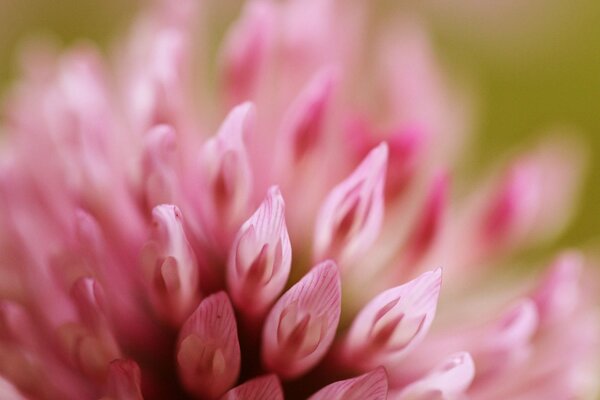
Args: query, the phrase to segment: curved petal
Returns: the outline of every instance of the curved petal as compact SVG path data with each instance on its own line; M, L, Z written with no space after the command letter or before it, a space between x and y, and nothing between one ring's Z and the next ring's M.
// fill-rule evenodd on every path
M320 390L309 398L309 400L386 400L388 395L388 384L386 370L382 367L378 367L377 369L357 377L333 383Z
M317 260L332 256L342 265L346 262L360 255L369 248L377 237L383 220L384 198L383 192L387 165L388 148L386 144L382 143L370 152L365 159L346 180L335 186L323 203L317 217L314 235L314 256Z
M453 399L462 394L468 389L475 375L475 365L469 353L462 352L453 355L449 357L423 378L411 384L392 398L399 400L426 400L434 398L445 399Z
M120 400L143 400L143 396L141 390L141 372L137 363L131 360L122 359L118 359L111 362L109 367L108 384L108 395L112 398Z
M424 338L434 318L441 285L441 268L423 274L417 278L403 285L385 291L374 298L361 310L353 322L344 343L341 355L349 362L364 370L379 365L397 361L403 357Z
M220 400L283 400L284 398L283 391L278 377L274 373L249 380L238 386L228 391Z
M323 357L333 341L338 324L341 310L341 283L337 265L332 261L327 260L314 267L308 274L292 287L279 299L270 312L264 325L262 340L262 359L267 369L276 373L282 378L291 379L304 373L316 365Z
M178 208L173 205L161 205L153 208L154 238L146 246L143 256L143 264L147 277L151 298L157 311L166 319L179 324L190 312L199 296L198 290L199 284L198 269L194 253L186 237L183 224L183 218Z
M216 398L220 396L235 384L240 370L240 348L237 333L237 327L234 312L229 299L224 291L205 298L185 323L180 331L177 349L177 359L180 378L188 391L200 397Z
M287 282L291 265L291 245L285 221L285 204L278 187L271 187L266 198L257 210L242 226L232 246L227 269L227 280L229 291L236 308L248 314L255 315L262 315L268 306L278 297Z

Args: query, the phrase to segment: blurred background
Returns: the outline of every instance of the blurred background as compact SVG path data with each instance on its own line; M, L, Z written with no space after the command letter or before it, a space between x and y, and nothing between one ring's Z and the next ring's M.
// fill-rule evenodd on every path
M477 116L473 146L465 163L465 169L475 175L505 152L557 126L570 127L581 134L590 147L591 161L581 202L576 218L557 245L597 246L600 241L600 151L600 22L600 3L596 0L502 0L466 0L458 1L430 0L400 2L380 0L382 10L393 5L420 17L429 29L439 58L452 74L469 84L477 95ZM0 0L0 96L5 93L10 82L17 76L16 57L18 46L27 37L50 34L65 46L84 37L95 42L105 49L118 34L123 32L144 0Z

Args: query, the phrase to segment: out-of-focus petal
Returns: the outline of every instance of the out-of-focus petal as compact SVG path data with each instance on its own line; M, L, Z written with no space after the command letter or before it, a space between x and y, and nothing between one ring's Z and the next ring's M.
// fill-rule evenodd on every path
M143 397L141 389L141 372L137 363L131 360L122 359L118 359L111 362L109 369L108 386L108 398L112 400L143 400Z
M449 357L424 377L411 384L404 389L391 394L390 398L396 400L404 400L457 399L464 395L473 380L475 373L475 365L469 353L462 352L453 355Z
M234 312L227 294L223 291L205 298L185 323L180 331L177 349L177 359L180 379L189 392L201 397L217 398L233 386L237 379L240 369L240 349Z
M340 277L337 265L332 261L327 260L317 265L304 277L284 294L273 307L268 316L264 325L262 340L262 360L267 368L285 379L291 379L304 373L316 365L323 357L333 341L340 317L341 289Z

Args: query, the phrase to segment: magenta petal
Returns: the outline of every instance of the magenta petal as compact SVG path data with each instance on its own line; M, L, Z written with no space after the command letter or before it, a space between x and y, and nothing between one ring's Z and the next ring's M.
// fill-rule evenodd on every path
M248 314L255 315L263 314L268 306L277 298L285 286L290 272L291 262L291 245L285 221L285 204L278 187L271 187L266 198L256 211L242 226L231 248L227 270L227 283L234 303L238 309Z
M441 284L442 269L438 269L423 274L410 282L383 292L370 301L359 313L353 322L344 343L342 354L352 365L364 370L383 364L394 363L403 357L424 338L428 331L435 315Z
M338 268L334 262L328 260L317 265L304 277L287 291L277 302L271 310L267 318L263 329L262 344L262 359L267 369L276 373L282 378L291 379L300 375L312 368L321 360L329 348L334 338L340 317L341 285Z
M188 391L200 397L216 398L220 396L235 384L240 370L240 348L237 333L237 327L234 313L230 301L225 292L220 292L205 298L185 323L180 331L177 349L177 358L180 379Z
M110 362L108 381L108 395L112 398L120 400L143 400L141 389L141 372L137 363L131 360L119 359Z
M475 365L469 353L464 352L453 355L449 357L425 376L419 380L411 384L392 398L399 400L419 400L442 399L451 399L460 398L469 387L474 378L475 370Z
M384 197L383 193L387 164L388 148L386 144L382 143L370 152L364 160L348 178L333 188L322 205L317 217L314 235L314 256L317 260L332 256L342 265L365 252L377 238L382 223L384 210Z
M378 367L377 369L357 377L333 383L320 390L309 398L309 400L386 400L388 395L388 384L386 370L382 367Z
M153 219L154 225L153 240L147 244L142 262L146 272L151 297L157 311L162 317L175 323L180 323L189 315L199 296L199 284L198 269L194 253L186 237L181 213L175 205L160 205L153 209Z
M249 380L225 393L221 400L283 400L284 398L283 391L278 377L274 373Z

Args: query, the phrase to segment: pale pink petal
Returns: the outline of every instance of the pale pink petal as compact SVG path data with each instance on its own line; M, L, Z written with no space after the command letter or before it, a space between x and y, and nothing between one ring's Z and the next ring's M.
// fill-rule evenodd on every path
M158 125L150 130L145 137L145 142L143 160L143 168L145 191L147 206L152 207L161 204L174 202L177 194L179 181L174 165L176 142L175 133L172 127L165 125Z
M561 320L574 312L580 299L580 279L583 267L584 260L582 255L575 251L570 251L562 254L555 260L544 278L540 283L532 295L532 299L535 303L540 320L540 324L545 326Z
M298 96L292 104L284 117L283 135L283 139L286 143L286 150L290 151L291 159L297 162L318 145L327 121L327 113L329 109L338 72L335 68L329 67L318 72L316 76L312 79Z
M285 204L278 187L271 187L266 198L257 210L242 226L231 248L227 270L227 281L230 294L234 303L238 309L248 314L255 315L263 314L268 306L274 302L284 288L290 272L291 262L291 245L285 221Z
M162 317L175 323L180 323L189 315L199 296L198 290L199 284L198 269L194 253L186 237L181 213L175 205L159 205L152 210L154 227L153 238L145 247L142 263L146 273L146 277L152 300L157 311Z
M410 237L406 253L406 263L413 264L419 261L432 248L441 229L442 219L446 210L448 186L448 177L444 172L435 178L424 205L422 212Z
M329 348L334 338L340 316L341 286L339 273L336 263L328 260L317 265L304 277L287 291L277 302L269 313L263 328L262 345L262 361L269 370L275 372L282 378L291 379L304 373L316 365L323 357Z
M320 390L309 398L309 400L386 400L388 395L388 384L386 370L382 367L378 367L377 369L357 377L333 383Z
M109 369L108 384L108 390L107 390L109 398L117 400L143 400L143 397L141 389L141 372L137 363L131 360L118 359L111 362Z
M452 355L449 357L424 377L413 383L404 389L391 395L390 399L403 400L419 400L442 399L456 399L463 395L470 385L473 380L475 373L475 365L469 353L463 352Z
M343 345L341 356L351 365L363 370L369 369L379 365L393 364L405 356L415 346L422 341L429 329L435 315L441 284L442 270L438 269L423 274L417 278L403 285L384 291L368 303L359 313L353 322Z
M387 164L388 146L383 143L370 152L365 159L346 180L335 186L323 203L317 217L314 235L314 257L319 260L328 257L333 257L342 265L365 252L377 238L382 223L384 210L384 198L383 193Z
M235 384L240 370L240 348L237 333L237 327L234 312L229 299L224 291L205 298L185 323L180 331L177 349L177 359L180 379L189 392L201 397L215 398L220 396Z
M228 225L237 222L246 210L252 193L252 173L245 140L254 131L254 106L250 103L245 103L236 107L230 112L221 126L216 136L212 138L205 143L202 151L204 168L206 175L206 189L208 198L204 200L213 205L213 210L207 210L206 218L210 219L213 224Z
M225 393L221 400L283 400L284 398L283 391L278 377L274 373L249 380Z
M100 330L107 324L105 313L106 313L106 307L103 289L93 278L79 278L73 285L71 289L71 296L73 299L79 315L83 322L87 324L92 329Z
M485 328L478 337L473 340L471 353L477 364L476 385L483 384L499 376L510 368L523 362L529 357L532 338L538 328L538 316L535 304L531 299L524 299L510 307L496 320Z
M252 1L247 3L240 18L230 30L225 40L221 55L221 62L222 78L228 102L234 104L251 99L259 83L273 44L273 32L275 28L275 11L273 3L266 1Z

